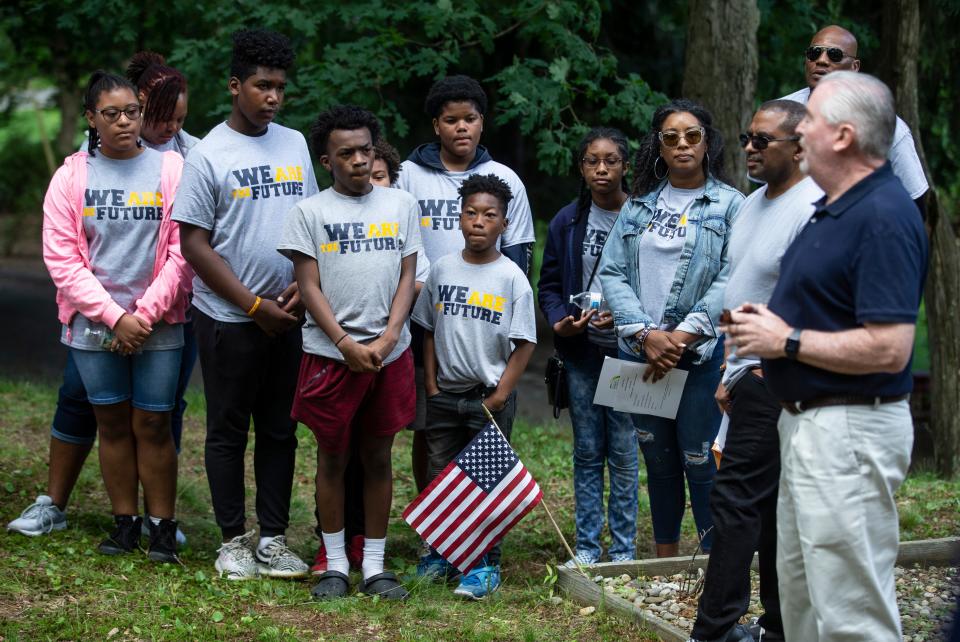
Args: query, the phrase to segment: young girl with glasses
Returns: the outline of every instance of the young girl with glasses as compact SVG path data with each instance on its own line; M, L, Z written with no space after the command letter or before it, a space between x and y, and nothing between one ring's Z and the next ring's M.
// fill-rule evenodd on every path
M100 464L115 521L115 531L98 546L101 553L112 555L130 552L139 547L142 520L138 515L138 486L142 485L150 524L149 557L156 561L176 561L174 506L176 494L177 460L170 424L180 366L186 298L192 275L180 252L178 227L169 217L183 162L179 153L161 153L144 147L140 140L143 111L134 85L120 76L97 70L91 77L85 95L85 114L89 128L87 149L67 158L52 180L44 201L43 247L45 263L57 288L58 317L62 324L61 342L68 346L96 415L100 441Z
M567 566L599 562L602 553L601 534L604 523L604 467L609 469L610 493L606 512L611 541L608 553L611 561L629 561L635 558L638 457L636 437L629 415L592 403L605 357L617 357L617 341L610 312L582 311L570 302L571 296L583 291L603 294L596 271L604 245L627 197L625 184L628 144L626 137L616 129L600 127L589 131L578 146L577 157L581 177L579 197L559 211L550 224L545 248L538 293L541 310L553 327L555 347L564 364L574 439L574 476L576 535L576 559L568 561Z
M712 124L712 115L693 101L675 100L657 109L636 155L632 196L624 206L606 244L598 274L606 300L613 311L621 358L648 364L643 378L656 382L676 367L688 373L676 419L633 414L638 440L644 456L657 556L678 555L681 523L686 503L684 477L689 488L694 517L704 550L709 550L711 520L708 498L716 468L709 450L719 428L720 414L713 399L723 359L723 344L718 327L728 270L727 239L742 194L722 181L723 140Z

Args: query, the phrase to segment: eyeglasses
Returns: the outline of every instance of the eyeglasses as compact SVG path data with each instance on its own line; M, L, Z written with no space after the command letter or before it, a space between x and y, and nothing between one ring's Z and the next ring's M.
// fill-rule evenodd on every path
M607 168L618 166L624 160L618 156L609 156L605 158L600 158L586 157L582 158L582 164L588 168L593 169L597 168L602 162Z
M810 46L805 52L806 57L809 61L813 62L819 59L822 55L825 50L829 60L834 63L838 63L848 56L841 49L836 47Z
M747 144L750 142L755 150L760 151L766 149L771 142L799 141L799 136L795 136L784 138L769 138L761 135L751 134L740 134L739 139L741 147L746 148Z
M680 132L672 130L658 133L658 138L663 145L670 148L679 146L681 136L689 145L694 146L698 144L703 140L704 132L704 127L696 127L688 129L684 132Z
M142 105L130 105L121 110L113 107L109 107L102 110L94 109L93 112L101 115L107 123L113 123L118 121L121 114L124 114L129 121L137 121L141 116L143 109Z

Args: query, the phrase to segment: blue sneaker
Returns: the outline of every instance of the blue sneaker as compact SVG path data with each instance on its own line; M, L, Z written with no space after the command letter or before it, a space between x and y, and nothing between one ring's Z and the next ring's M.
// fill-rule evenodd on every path
M501 583L499 565L476 566L463 576L459 584L453 593L474 600L481 600L498 589ZM486 564L486 557L480 564Z
M448 575L450 565L441 555L431 548L426 554L422 555L417 566L417 577L444 578Z

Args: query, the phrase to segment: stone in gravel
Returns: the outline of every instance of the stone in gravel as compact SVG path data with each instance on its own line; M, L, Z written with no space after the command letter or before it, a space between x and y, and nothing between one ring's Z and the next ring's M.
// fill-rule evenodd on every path
M595 582L598 583L603 581L604 580L603 576L599 575L598 575L593 578L594 583Z
M596 611L596 607L592 606L588 606L580 609L579 614L582 616L588 616L592 614Z
M661 618L668 621L676 620L677 616L669 612L662 612L660 615Z
M561 597L557 596L553 596L550 598L550 602L555 605L559 605L563 603L563 599Z
M619 578L620 581L625 583L630 581L632 579L630 575L626 574L622 574Z
M655 597L660 596L661 588L656 586L652 586L644 590L648 596Z
M681 608L679 604L674 603L668 607L669 612L673 613L674 614L679 614L681 610Z
M664 601L666 598L655 596L648 596L643 601L649 604L658 604Z
M683 617L679 617L677 621L677 625L682 628L689 628L691 627L691 623L688 619Z

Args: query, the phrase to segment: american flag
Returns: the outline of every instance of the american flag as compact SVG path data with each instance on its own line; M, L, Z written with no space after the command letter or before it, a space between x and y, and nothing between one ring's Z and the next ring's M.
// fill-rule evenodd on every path
M542 500L540 488L501 433L491 422L487 425L403 512L403 517L420 536L450 563L462 572L467 572L527 513Z

